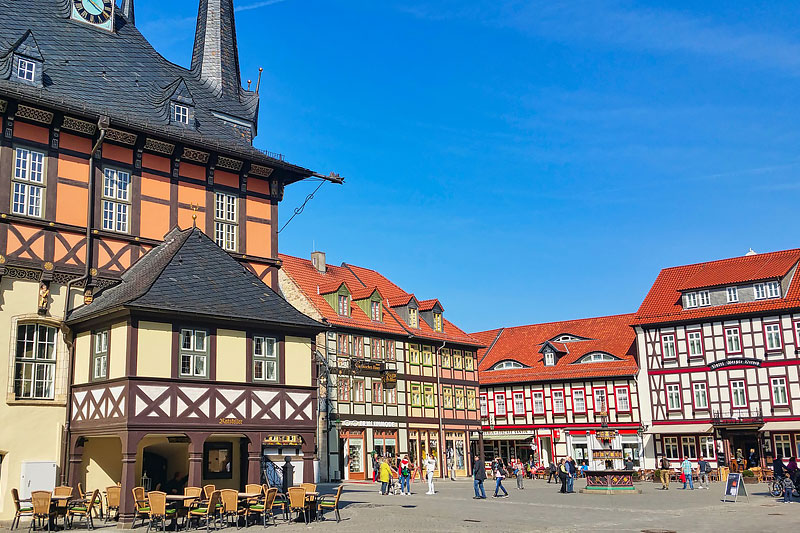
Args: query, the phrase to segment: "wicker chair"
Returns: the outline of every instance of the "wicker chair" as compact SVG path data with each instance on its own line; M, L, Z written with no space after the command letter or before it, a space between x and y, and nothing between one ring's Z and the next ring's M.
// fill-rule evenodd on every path
M20 518L24 516L33 516L33 508L30 504L30 500L26 501L24 507L19 498L18 490L15 487L11 492L15 507L15 513L10 529L12 530L19 526Z
M297 511L298 513L302 513L306 524L309 524L308 509L306 498L306 489L302 487L292 487L288 489L289 510L290 512Z
M320 519L323 519L323 510L334 510L337 522L340 522L339 503L343 489L343 485L340 485L334 495L325 495L320 497L317 502L317 506Z
M149 512L148 533L152 527L160 523L162 531L165 531L166 527L166 520L171 519L175 520L176 512L174 508L166 509L166 493L159 491L151 491L147 493Z
M118 519L119 515L119 510L121 502L121 487L114 485L106 488L106 506L105 523L110 519L113 511L115 514L115 519Z
M246 519L249 519L250 516L256 516L260 515L262 519L262 525L266 528L268 517L272 517L273 524L275 524L275 519L274 514L272 511L274 504L275 498L278 492L277 488L269 488L264 495L257 503L249 505L247 510Z
M90 529L94 529L92 514L96 502L99 501L99 490L94 490L87 501L86 497L79 502L69 506L68 510L69 526L71 529L75 517L85 518L87 530Z
M34 491L31 493L32 513L33 517L29 526L29 532L36 526L36 522L39 521L39 529L46 527L49 532L51 519L54 515L54 512L51 507L51 493L47 491Z
M277 487L272 487L276 489L276 494L271 507L270 508L270 512L273 516L274 520L274 510L278 506L281 510L283 519L288 521L288 504L289 504L287 495L280 492ZM263 485L265 494L271 489L267 483Z
M238 530L239 526L239 518L245 514L245 508L239 508L238 491L234 489L223 489L220 491L223 507L223 511L222 511L226 527L230 523L230 519L233 518Z
M143 526L145 518L149 518L149 513L150 509L147 501L145 498L145 492L144 487L133 487L132 492L135 509L133 522L131 528L135 527L136 519L141 517Z
M66 523L67 514L70 502L69 499L57 499L55 503L55 513L56 517L62 517ZM53 491L53 496L57 496L70 498L73 494L73 488L69 486L56 486Z
M211 495L216 489L215 485L211 484L210 484L203 486L204 501L208 501L209 500Z
M184 507L191 509L199 506L200 502L202 499L203 490L199 487L184 487L184 496L192 496L196 498L187 500L184 501Z
M217 530L217 520L222 509L222 505L220 501L220 491L213 491L210 496L207 503L200 504L201 506L189 511L189 522L193 518L198 519L198 528L200 519L205 519L206 525L206 531L208 531L211 523L213 523L214 529Z

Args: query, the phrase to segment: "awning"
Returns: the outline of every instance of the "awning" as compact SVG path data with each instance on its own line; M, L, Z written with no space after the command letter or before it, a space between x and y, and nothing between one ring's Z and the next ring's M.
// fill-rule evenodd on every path
M532 433L524 434L507 434L505 433L493 434L490 432L484 432L483 437L483 441L522 441L530 439L534 436ZM474 431L469 439L476 441L480 438L478 436Z
M760 431L800 431L800 421L773 421L767 422L760 428Z
M670 435L675 434L695 434L710 433L712 429L712 424L677 424L675 425L654 425L645 432L648 434L666 434Z

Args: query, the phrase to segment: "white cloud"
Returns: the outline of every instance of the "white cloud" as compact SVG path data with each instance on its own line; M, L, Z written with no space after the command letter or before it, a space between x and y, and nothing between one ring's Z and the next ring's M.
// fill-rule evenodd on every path
M262 1L235 7L234 11L238 13L239 12L253 10L258 9L287 1L288 0L266 0Z

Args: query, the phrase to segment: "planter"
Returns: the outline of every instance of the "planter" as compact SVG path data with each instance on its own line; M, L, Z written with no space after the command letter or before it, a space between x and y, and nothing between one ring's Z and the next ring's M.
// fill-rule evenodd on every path
M744 483L747 484L757 484L758 482L758 478L754 477L742 477Z

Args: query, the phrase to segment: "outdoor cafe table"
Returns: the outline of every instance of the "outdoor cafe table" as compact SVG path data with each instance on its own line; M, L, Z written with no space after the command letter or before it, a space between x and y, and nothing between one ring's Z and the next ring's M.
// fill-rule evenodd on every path
M243 492L239 492L237 496L241 499L247 499L256 498L260 496L262 492L255 492L251 493Z

